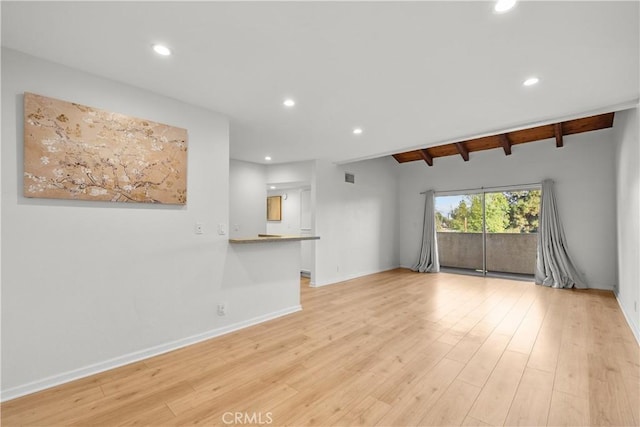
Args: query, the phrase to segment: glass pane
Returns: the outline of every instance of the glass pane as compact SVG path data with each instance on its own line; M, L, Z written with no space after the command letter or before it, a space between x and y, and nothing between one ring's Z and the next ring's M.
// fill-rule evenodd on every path
M540 200L540 190L526 190L520 191L485 193L486 224L487 231L486 238L486 262L487 272L516 274L517 275L533 275L535 266L538 223Z
M452 196L437 196L435 201L436 219L438 238L438 252L441 267L467 272L478 272L483 273L483 245L482 194L467 194Z

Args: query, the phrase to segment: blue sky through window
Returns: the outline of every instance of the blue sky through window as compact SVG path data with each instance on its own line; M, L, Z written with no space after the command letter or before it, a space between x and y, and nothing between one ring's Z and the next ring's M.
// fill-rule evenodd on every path
M456 195L454 196L436 196L435 201L435 207L436 211L440 212L443 216L448 217L449 213L459 205L460 201L466 197L463 195Z

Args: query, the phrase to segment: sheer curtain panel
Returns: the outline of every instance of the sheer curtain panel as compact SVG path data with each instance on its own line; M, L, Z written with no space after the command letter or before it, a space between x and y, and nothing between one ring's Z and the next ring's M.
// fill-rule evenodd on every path
M417 262L412 268L413 271L423 272L439 272L440 268L438 256L434 202L435 194L433 190L430 190L425 193L425 206L421 247L419 258Z
M557 207L553 181L545 179L542 183L542 190L539 223L535 277L536 284L557 288L587 288L586 284L578 272L568 252L566 240Z

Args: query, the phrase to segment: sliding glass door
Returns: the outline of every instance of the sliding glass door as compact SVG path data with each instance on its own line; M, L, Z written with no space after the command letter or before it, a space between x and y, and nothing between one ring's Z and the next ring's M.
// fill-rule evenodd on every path
M540 201L540 190L529 190L487 193L485 197L488 199L485 218L486 226L485 240L486 274L505 274L519 276L533 276L535 267L538 224Z
M484 193L475 194L465 193L453 195L436 196L435 206L439 259L441 267L446 267L466 272L483 274L485 268L484 264L483 219Z
M532 276L535 267L535 263L540 195L540 190L536 188L502 191L480 190L478 192L450 193L436 196L435 212L438 236L438 245L441 267L469 273L520 276Z

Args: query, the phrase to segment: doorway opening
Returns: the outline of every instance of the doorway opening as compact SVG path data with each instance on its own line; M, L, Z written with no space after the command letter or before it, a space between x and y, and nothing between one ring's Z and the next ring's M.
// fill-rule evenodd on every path
M288 235L313 236L313 209L311 201L311 187L309 183L303 182L288 182L286 183L267 183L267 198L276 197L280 204L279 217L267 221L266 228L266 234L275 235ZM301 245L301 257L300 274L304 277L311 278L313 270L314 260L314 241L310 240L300 241Z
M436 194L435 203L435 215L440 265L444 271L468 274L499 276L513 279L532 280L535 268L540 199L541 192L538 185L527 188L508 188L508 190L486 189L471 191L450 192Z

